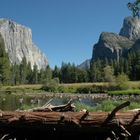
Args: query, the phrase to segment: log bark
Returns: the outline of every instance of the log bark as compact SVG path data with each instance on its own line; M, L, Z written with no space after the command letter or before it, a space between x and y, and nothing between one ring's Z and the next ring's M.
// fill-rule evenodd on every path
M98 139L102 139L108 136L113 137L111 136L116 137L122 140L124 139L121 137L132 137L132 139L135 139L131 136L136 136L140 134L140 119L139 112L125 112L127 113L122 112L116 113L114 117L109 121L105 123L110 113L100 112L99 113L95 112L42 112L1 112L0 115L0 134L4 136L8 134L9 139L13 138L13 139L18 137L20 138L18 139L24 138L28 140L37 138L38 137L39 140L41 135L43 137L45 136L49 139L58 139L53 137L62 135L60 138L65 139L65 137L75 137L75 139L79 137L80 136L86 139L86 136L91 137L88 139L90 139L95 136L99 136L102 137Z
M127 102L126 102L115 108L112 112L87 112L89 111L81 112L4 112L0 111L0 135L14 139L15 137L20 139L23 138L27 139L27 135L29 140L34 138L32 137L30 138L31 133L35 138L38 133L42 135L42 133L49 135L51 135L50 138L53 136L57 136L58 134L67 135L65 134L71 135L73 132L75 136L77 134L83 135L83 137L88 135L92 137L94 135L104 136L108 136L113 137L112 139L118 139L124 140L120 137L131 137L136 135L136 134L140 135L140 111L132 112L131 111L127 112L117 112L121 109L129 105L131 103ZM22 137L19 136L22 134Z
M116 113L116 115L109 121L105 124L104 123L110 114L111 113L99 112L89 112L85 116L85 113L81 112L1 112L0 115L0 129L8 129L12 128L16 129L20 128L43 129L50 130L53 128L61 130L67 128L67 131L71 130L71 127L74 131L74 129L82 131L92 130L97 131L107 131L111 129L117 129L122 125L128 130L131 132L140 132L140 115L136 115L140 113L138 112L122 112Z

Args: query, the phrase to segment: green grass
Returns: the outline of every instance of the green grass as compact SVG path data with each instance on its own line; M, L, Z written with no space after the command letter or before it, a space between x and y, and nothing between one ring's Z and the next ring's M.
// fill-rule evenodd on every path
M34 92L35 93L41 91L41 89L42 85L19 85L15 86L1 86L0 88L0 92L16 93L20 93L18 92L23 93L30 92L28 93Z
M140 95L140 89L130 89L126 90L120 90L112 91L108 91L108 94L111 95Z
M83 109L85 109L91 112L94 112L95 110L95 108L93 107L80 102L76 102L75 104L74 102L75 107L75 111L78 112L82 110Z
M99 103L95 106L91 106L78 102L77 101L74 105L76 106L75 111L79 112L81 110L85 109L91 112L111 112L114 108L123 103L123 101L119 101L105 100L106 101L102 101L99 105ZM140 108L140 104L136 102L132 102L131 101L130 106L127 107L122 109L123 110L119 110L122 112L126 112L126 111L138 108Z
M105 82L87 83L81 83L63 84L59 84L57 90L53 92L56 93L88 93L86 94L91 93L106 93L110 95L121 95L126 94L124 95L136 94L140 94L140 81L129 81L128 84L128 89L126 90L117 90L116 87L111 87L111 85L109 83ZM26 85L8 86L0 86L0 91L2 92L4 91L10 93L28 93L49 92L47 91L43 91L41 83L39 86L39 84L37 85Z

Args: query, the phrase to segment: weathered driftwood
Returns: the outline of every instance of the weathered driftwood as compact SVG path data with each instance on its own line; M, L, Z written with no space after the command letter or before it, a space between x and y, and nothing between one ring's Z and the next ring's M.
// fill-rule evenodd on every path
M41 107L31 108L33 109L26 110L24 111L33 112L53 112L53 111L57 112L61 112L74 111L75 106L72 104L72 100L69 100L67 104L55 106L50 104L50 103L52 100L53 99L49 100L46 104Z

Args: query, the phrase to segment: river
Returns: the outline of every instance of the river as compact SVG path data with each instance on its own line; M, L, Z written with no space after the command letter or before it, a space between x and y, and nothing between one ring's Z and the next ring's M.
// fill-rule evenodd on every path
M140 96L136 95L132 95L128 96L127 95L115 96L109 96L105 94L79 94L61 93L58 94L54 93L15 93L1 92L0 95L0 109L4 111L12 111L25 109L42 106L51 99L52 99L51 104L53 105L57 105L66 104L71 98L73 102L73 103L78 102L80 102L94 107L95 105L103 103L101 102L107 100L118 101L134 101L138 103L140 100Z

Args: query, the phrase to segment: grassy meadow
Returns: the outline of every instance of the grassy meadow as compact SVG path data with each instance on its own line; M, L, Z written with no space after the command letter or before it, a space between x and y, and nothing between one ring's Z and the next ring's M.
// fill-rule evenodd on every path
M136 94L140 94L140 81L130 81L128 82L127 83L127 88L123 89L121 89L114 85L107 82L103 82L89 83L78 83L66 84L48 85L47 89L43 88L43 87L47 85L36 84L30 85L25 85L7 86L0 86L0 91L9 92L14 92L19 93L17 92L26 93L24 92L29 93L27 92L32 93L45 92L62 93L77 93L94 94L94 93L98 94L102 93L112 95L127 95Z
M127 87L127 89L117 89L117 88L112 86L111 84L106 82L94 83L83 83L65 84L59 84L54 86L56 86L55 88L53 87L54 85L49 85L47 88L47 90L44 90L44 85L26 85L8 86L1 86L0 88L0 92L2 93L4 92L9 93L13 93L16 95L18 95L18 93L22 93L19 95L26 93L25 95L31 94L32 93L34 95L40 93L38 94L42 95L42 93L48 93L50 96L51 94L56 95L53 93L60 93L65 95L65 98L70 93L80 93L78 94L72 94L73 96L78 95L82 96L84 93L84 96L90 94L90 95L95 94L103 94L101 93L108 95L120 95L118 96L124 95L128 95L128 101L129 99L129 95L139 95L140 93L140 81L134 82L136 81L129 81ZM126 100L117 100L116 96L112 96L115 98L107 99L109 98L104 99L99 103L97 102L96 106L91 106L79 101L75 102L74 105L76 106L75 111L79 111L82 109L86 109L90 111L103 111L107 112L112 110L117 106L125 101ZM132 100L130 106L124 109L123 111L132 110L130 109L140 108L140 103L139 105L138 101ZM31 107L26 105L26 104L22 107L25 108L29 108Z

